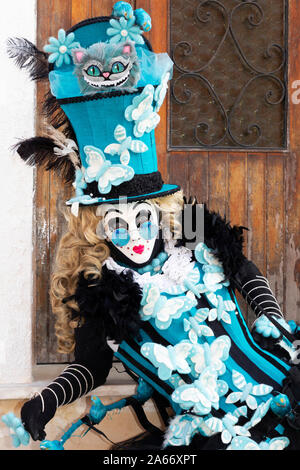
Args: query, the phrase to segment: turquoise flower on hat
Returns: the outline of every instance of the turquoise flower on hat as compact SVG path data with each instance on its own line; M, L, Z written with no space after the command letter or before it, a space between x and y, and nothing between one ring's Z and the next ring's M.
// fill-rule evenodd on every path
M108 36L111 36L110 43L114 44L130 40L137 44L144 44L144 40L142 36L142 31L139 27L135 25L135 15L133 17L127 20L123 17L118 20L112 18L109 22L111 26L106 32Z
M69 65L71 62L71 53L72 49L80 47L79 42L74 42L75 35L72 32L67 35L64 29L60 29L58 33L58 38L52 37L49 38L49 44L45 45L43 49L45 52L50 53L48 60L51 63L55 63L56 67L60 67L64 64Z

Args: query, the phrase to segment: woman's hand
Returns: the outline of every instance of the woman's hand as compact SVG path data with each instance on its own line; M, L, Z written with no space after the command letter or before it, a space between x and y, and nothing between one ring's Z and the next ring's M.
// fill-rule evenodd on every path
M36 397L26 402L23 406L21 410L21 419L25 429L29 432L31 436L34 441L41 440L39 441L45 440L46 434L44 430L45 426L51 419L54 416L56 409L55 403L52 403L51 399L44 402L45 409L43 412L43 402L40 396L36 396Z

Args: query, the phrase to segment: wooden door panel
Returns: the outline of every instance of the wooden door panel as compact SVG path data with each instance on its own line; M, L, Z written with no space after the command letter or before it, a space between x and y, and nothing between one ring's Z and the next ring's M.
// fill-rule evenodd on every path
M203 203L208 200L209 188L209 156L208 152L201 152L197 153L189 153L189 185L187 194L191 196L196 196L198 203Z
M285 160L286 156L282 154L268 154L266 158L266 241L267 245L266 256L266 270L268 279L274 290L275 296L283 309L284 304L284 248L285 226L285 197L284 176Z
M285 189L286 193L285 200L285 262L284 275L285 297L285 306L287 314L293 319L299 322L300 318L299 310L300 308L300 267L299 263L300 257L300 196L299 192L300 172L300 148L298 148L288 154L285 161Z

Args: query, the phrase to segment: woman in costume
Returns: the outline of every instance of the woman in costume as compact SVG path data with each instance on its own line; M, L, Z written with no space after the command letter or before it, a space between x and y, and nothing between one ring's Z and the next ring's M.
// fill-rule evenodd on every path
M125 2L117 2L111 17L93 18L75 25L67 32L60 30L57 38L51 38L43 53L26 40L10 40L9 52L20 67L27 68L33 79L49 79L51 90L45 105L51 123L44 135L20 142L17 146L18 153L27 164L44 166L48 170L57 170L67 183L72 182L77 193L68 202L68 229L60 243L51 286L51 298L60 352L74 352L75 359L51 384L22 406L21 421L34 440L45 439L45 426L53 417L58 407L73 401L106 382L114 354L138 382L146 385L147 393L157 404L166 426L163 433L146 420L136 397L127 400L141 418L148 435L135 444L135 448L154 448L235 449L300 449L298 409L300 379L293 342L298 338L298 326L293 322L286 322L267 280L242 253L243 228L231 226L217 214L191 200L187 203L178 185L164 184L158 170L154 132L159 120L158 111L164 99L172 72L172 62L167 54L155 54L142 33L151 29L151 19L143 9L134 10ZM234 291L240 291L257 316L251 333L244 321ZM94 416L90 424L98 424L102 419Z

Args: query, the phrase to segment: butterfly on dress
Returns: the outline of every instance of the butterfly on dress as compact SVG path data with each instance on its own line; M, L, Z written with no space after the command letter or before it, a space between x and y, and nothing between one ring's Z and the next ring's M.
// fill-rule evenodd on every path
M252 383L247 383L247 382L243 374L233 369L232 374L232 378L233 384L241 391L230 393L226 399L226 403L246 402L246 403L250 409L255 410L258 406L255 396L263 396L268 394L274 389L271 386L264 384L253 385Z
M202 308L198 310L198 315L199 321L206 321L204 320L213 321L217 320L222 321L228 324L231 324L231 320L230 315L228 312L232 312L236 310L236 304L230 300L223 300L222 296L218 295L218 296L213 293L208 293L210 294L206 294L207 299L215 306L211 309L206 308Z
M174 402L179 404L182 409L187 410L192 409L192 411L200 416L210 413L212 408L219 409L219 398L227 393L228 389L226 382L217 379L217 371L210 367L208 367L201 373L200 377L191 384L184 385L177 388L172 394L172 398Z
M242 407L234 409L236 410L232 413L228 413L221 419L214 417L209 418L204 422L207 427L212 431L212 434L221 433L221 439L224 444L228 444L232 439L238 435L245 436L251 436L248 430L242 426L236 425L241 415L242 416L247 417L247 406Z
M197 312L196 315L183 320L184 331L187 332L190 340L193 344L196 344L198 340L198 337L204 336L207 337L214 336L214 334L211 328L205 325L200 325L198 321L197 320Z
M193 436L197 431L198 423L201 424L203 420L203 418L193 416L187 414L183 415L180 415L173 418L165 434L164 447L167 445L175 446L179 446L183 445L188 446L192 440Z
M87 162L88 166L85 171L85 181L89 183L94 181L98 181L98 189L101 194L108 194L111 190L112 186L118 186L123 182L131 180L134 176L134 170L130 166L121 164L113 164L108 160L106 158L101 150L93 146L85 146L84 151L87 157Z
M225 373L226 369L224 362L228 359L229 355L229 351L231 346L231 341L228 335L222 335L209 344L206 342L202 344L195 344L191 355L190 356L191 360L194 364L195 373L198 374L202 372L205 368L209 366L216 370L219 376Z
M113 156L117 154L120 156L120 162L124 165L128 165L130 160L130 151L137 153L145 153L148 149L147 145L143 142L139 140L134 140L131 136L127 137L126 130L123 126L119 125L115 127L114 136L118 143L113 143L107 146L104 150L104 152Z
M257 408L253 414L250 420L244 425L245 429L249 429L257 425L267 413L270 407L272 401L272 397L265 402L262 402Z
M161 295L158 287L152 284L147 284L143 290L143 296L141 302L141 306L140 313L142 320L146 321L151 318L155 318L155 323L158 328L163 329L167 329L170 325L173 319L178 319L183 313L191 310L197 303L196 298L186 295L178 296L171 298Z
M289 439L285 436L279 437L274 438L268 441L264 441L259 443L256 442L250 438L245 436L240 436L238 437L234 437L229 445L226 450L282 450L286 448L290 443Z
M158 375L161 380L169 380L174 370L180 373L187 374L191 371L190 367L186 359L188 356L192 348L192 344L188 342L183 342L179 343L174 346L170 345L166 347L156 343L146 342L141 346L141 354L151 362L158 370Z

